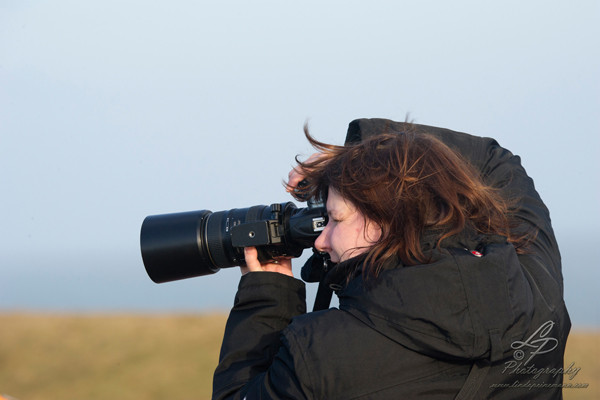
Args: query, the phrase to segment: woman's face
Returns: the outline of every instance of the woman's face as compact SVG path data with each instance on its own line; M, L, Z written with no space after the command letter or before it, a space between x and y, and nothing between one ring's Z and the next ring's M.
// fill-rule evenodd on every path
M381 237L381 229L375 224L363 216L360 212L356 210L353 204L346 200L337 192L330 188L328 191L328 197L326 205L328 216L328 222L325 228L315 242L316 249L320 251L329 253L332 262L338 263L363 253Z

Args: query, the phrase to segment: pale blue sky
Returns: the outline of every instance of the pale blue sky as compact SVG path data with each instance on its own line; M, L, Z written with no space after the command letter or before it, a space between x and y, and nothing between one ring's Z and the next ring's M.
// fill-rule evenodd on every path
M155 286L146 276L139 252L139 228L145 215L199 209L220 210L289 200L281 185L296 155L311 153L302 135L302 124L308 119L315 137L342 144L348 122L359 117L380 117L403 120L407 112L417 122L493 137L520 156L549 207L562 248L567 302L576 325L600 325L597 288L600 253L596 235L600 221L599 160L600 134L600 7L598 1L401 1L167 1L0 1L0 210L0 308L64 310L184 310L226 309L232 303L239 272L231 269L213 276Z

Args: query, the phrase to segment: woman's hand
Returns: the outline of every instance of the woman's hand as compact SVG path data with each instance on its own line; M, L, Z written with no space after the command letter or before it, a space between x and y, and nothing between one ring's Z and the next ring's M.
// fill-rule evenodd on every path
M249 272L264 272L262 271L276 272L293 277L291 259L287 258L268 263L261 264L258 260L258 253L256 247L247 247L243 249L246 263L246 267L240 267L243 276L244 275Z
M293 192L296 188L298 184L303 180L305 176L304 172L300 166L296 166L289 172L288 177L288 181L286 187L287 192ZM318 160L324 156L324 154L319 152L311 155L304 163L310 163Z

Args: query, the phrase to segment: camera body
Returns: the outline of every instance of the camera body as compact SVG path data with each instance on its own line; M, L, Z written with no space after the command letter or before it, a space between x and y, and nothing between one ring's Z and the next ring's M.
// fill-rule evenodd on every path
M309 202L309 206L305 208L298 208L291 202L273 204L269 206L259 205L247 208L215 212L204 210L148 216L143 222L140 237L141 253L147 273L154 282L159 283L212 274L217 272L222 268L245 265L243 248L253 246L257 248L259 261L264 262L284 257L299 257L305 248L310 248L327 223L326 209L322 205Z

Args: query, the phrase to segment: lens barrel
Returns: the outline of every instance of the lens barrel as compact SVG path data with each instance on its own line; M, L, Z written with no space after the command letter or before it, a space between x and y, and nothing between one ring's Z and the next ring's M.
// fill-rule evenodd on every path
M211 262L207 247L202 241L207 220L212 213L207 210L196 211L150 216L146 217L142 225L140 237L141 253L147 273L154 282L159 283L205 275L212 274L220 270Z

